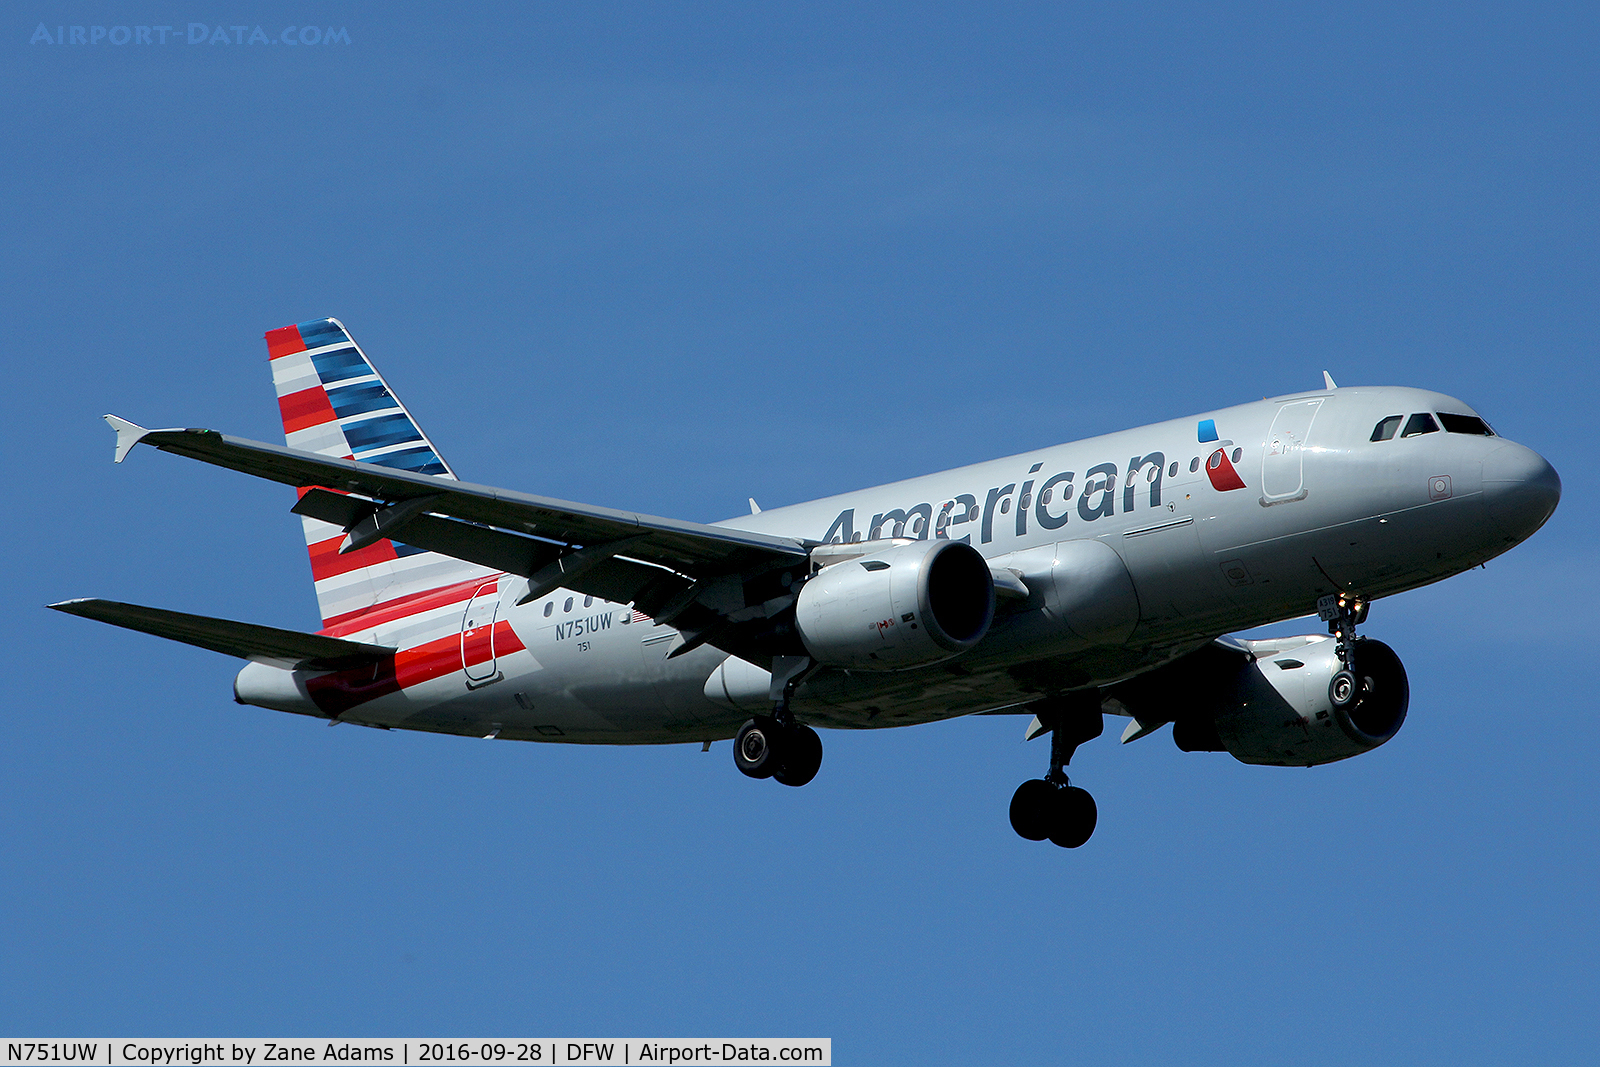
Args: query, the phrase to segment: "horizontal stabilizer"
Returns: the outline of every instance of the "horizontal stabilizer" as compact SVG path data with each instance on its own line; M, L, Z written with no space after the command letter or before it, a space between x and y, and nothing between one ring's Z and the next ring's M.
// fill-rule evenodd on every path
M295 668L335 670L362 665L396 653L395 648L276 628L100 599L78 599L47 605L52 609L254 661Z

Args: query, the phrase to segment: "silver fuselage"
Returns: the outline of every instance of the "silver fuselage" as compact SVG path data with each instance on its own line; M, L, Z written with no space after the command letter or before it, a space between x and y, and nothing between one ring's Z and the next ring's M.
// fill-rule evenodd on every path
M1549 516L1559 496L1559 479L1538 453L1503 438L1445 431L1373 441L1373 429L1384 417L1428 413L1477 414L1459 400L1423 390L1387 387L1326 390L1265 400L733 519L717 525L816 541L962 538L1027 584L1027 598L1007 602L979 646L946 662L902 672L819 670L797 692L792 710L802 722L844 728L898 726L1017 706L1047 694L1115 682L1187 653L1222 634L1310 614L1320 595L1343 590L1371 600L1427 584L1479 565L1528 537ZM343 718L367 724L501 738L586 743L656 743L727 738L766 703L765 673L707 645L669 659L682 640L673 629L636 616L629 608L561 590L519 606L526 582L508 576L500 582L496 601L408 617L347 637L405 649L445 638L490 616L508 622L522 648L497 656L475 679L458 673L364 703ZM254 663L241 672L235 691L244 702L319 715L304 695L304 677ZM1207 467L1220 450L1238 485L1222 489ZM1073 567L1088 558L1107 562L1092 582Z

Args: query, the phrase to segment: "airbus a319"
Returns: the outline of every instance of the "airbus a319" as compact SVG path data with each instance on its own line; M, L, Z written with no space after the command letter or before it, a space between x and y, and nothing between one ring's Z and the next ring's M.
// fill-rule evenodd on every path
M824 751L817 731L895 727L981 713L1030 715L1026 737L1050 736L1047 773L1015 790L1009 819L1021 837L1077 848L1094 832L1096 804L1065 772L1078 745L1102 734L1105 714L1125 718L1124 743L1166 726L1184 751L1226 751L1245 763L1311 767L1368 752L1392 738L1406 719L1410 685L1400 659L1383 643L1357 635L1371 602L1475 568L1534 534L1558 505L1560 478L1537 452L1498 436L1473 408L1451 397L1415 388L1319 388L818 500L704 525L557 500L462 482L338 320L324 318L265 334L287 447L196 429L149 430L111 415L119 463L137 443L295 487L323 626L304 633L97 599L67 601L50 607L247 659L233 686L237 702L350 724L512 740L602 744L703 743L730 738L739 772L799 787L817 775ZM1226 635L1317 612L1329 632L1252 641Z

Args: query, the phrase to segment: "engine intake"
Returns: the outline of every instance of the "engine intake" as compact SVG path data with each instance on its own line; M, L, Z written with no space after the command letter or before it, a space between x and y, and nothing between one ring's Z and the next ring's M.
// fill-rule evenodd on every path
M994 615L995 593L988 562L971 546L955 541L919 541L893 544L823 568L802 587L796 602L796 624L807 651L820 664L869 670L897 670L923 666L961 654L976 645L987 632Z
M1385 644L1370 639L1357 642L1353 665L1360 696L1341 705L1332 691L1345 664L1337 657L1337 640L1321 634L1277 639L1218 642L1154 672L1113 688L1110 693L1143 722L1173 721L1173 741L1184 751L1226 751L1244 763L1287 766L1310 766L1337 761L1372 750L1392 738L1404 723L1409 701L1409 684L1400 658ZM1240 650L1251 653L1250 661L1241 663Z
M1258 658L1239 672L1224 707L1214 715L1215 735L1225 749L1241 762L1266 765L1310 766L1337 761L1372 750L1392 738L1404 723L1409 701L1409 685L1401 660L1386 644L1368 639L1357 643L1353 671L1361 685L1361 697L1343 707L1335 703L1329 687L1345 665L1337 658L1337 641L1326 635L1275 641L1247 642ZM1177 739L1196 736L1192 722L1188 731L1174 731Z

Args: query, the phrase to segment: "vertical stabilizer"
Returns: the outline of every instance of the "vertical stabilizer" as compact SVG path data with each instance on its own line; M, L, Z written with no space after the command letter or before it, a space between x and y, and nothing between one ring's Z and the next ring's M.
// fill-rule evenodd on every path
M265 335L287 443L292 448L450 479L457 477L339 321L330 317L272 330ZM460 584L472 585L497 573L484 567L383 539L342 555L343 529L306 516L303 523L319 607L325 627L348 629L372 609L426 592Z

